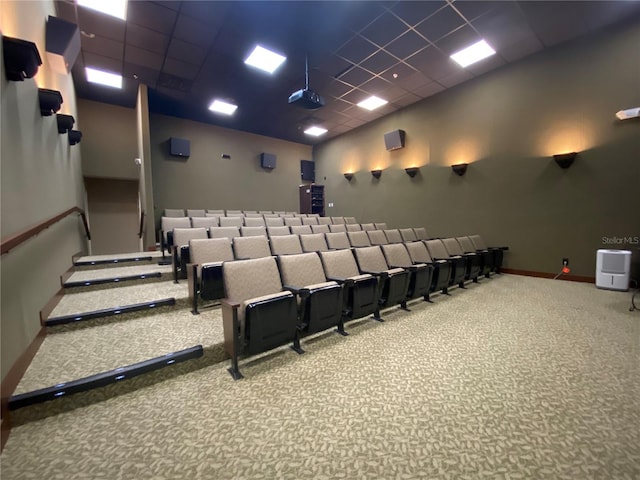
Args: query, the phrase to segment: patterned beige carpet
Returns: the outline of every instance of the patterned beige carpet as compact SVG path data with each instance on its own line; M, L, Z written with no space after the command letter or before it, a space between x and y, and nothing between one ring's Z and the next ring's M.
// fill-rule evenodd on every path
M593 285L502 275L434 299L435 304L413 303L411 313L396 310L385 313L386 323L365 320L347 324L348 338L326 333L303 342L306 354L299 356L286 348L240 362L245 379L235 383L226 372L227 362L189 372L97 403L79 401L78 408L15 427L0 459L2 479L34 478L95 479L414 479L640 479L640 315L628 311L630 294L597 290Z

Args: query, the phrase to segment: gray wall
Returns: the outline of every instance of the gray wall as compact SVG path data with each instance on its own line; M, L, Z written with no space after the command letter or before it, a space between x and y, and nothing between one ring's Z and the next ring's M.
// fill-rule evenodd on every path
M156 219L160 217L165 208L186 208L268 210L286 210L297 211L299 207L298 188L300 181L300 159L311 159L312 152L309 146L152 113L150 119L152 169ZM187 138L191 143L191 154L188 160L170 156L168 142L170 137ZM271 171L260 168L259 155L264 152L275 154L277 158L277 167ZM231 155L230 159L220 158L223 153Z
M569 257L573 275L594 276L596 249L612 247L603 243L603 237L640 236L640 216L637 209L640 175L640 125L639 121L617 122L613 114L619 109L640 106L640 70L638 66L639 24L635 23L542 53L432 97L410 107L317 146L314 151L318 178L326 177L326 201L336 204L326 215L355 215L361 222L386 221L391 227L424 226L433 237L478 233L493 245L509 245L511 250L505 257L507 267L554 274L560 270L562 257ZM402 128L407 132L406 148L387 153L382 134ZM569 170L560 170L550 155L577 150L580 156ZM450 164L470 162L466 176L453 175ZM406 175L404 167L421 166L420 173L413 180ZM368 170L384 168L381 180L375 182ZM341 175L348 170L357 172L351 184ZM617 245L637 250L637 245Z
M84 99L78 99L78 114L86 120L83 126L83 139L80 145L82 153L83 175L89 177L103 177L123 179L138 179L139 169L134 162L134 158L138 157L137 118L135 109L101 103Z
M69 147L67 136L58 134L55 116L41 117L37 97L38 86L61 91L64 101L60 113L71 114L76 118L76 127L82 130L83 124L76 111L74 87L70 75L57 73L48 65L45 53L45 22L47 15L55 15L53 2L4 2L0 3L0 18L2 34L35 42L44 62L35 77L21 82L7 82L0 53L2 103L1 110L1 230L3 239L75 206L84 207L84 193L81 171L80 146ZM60 288L60 277L72 264L72 255L86 249L82 227L77 215L72 215L1 257L1 357L2 379L40 330L39 312Z

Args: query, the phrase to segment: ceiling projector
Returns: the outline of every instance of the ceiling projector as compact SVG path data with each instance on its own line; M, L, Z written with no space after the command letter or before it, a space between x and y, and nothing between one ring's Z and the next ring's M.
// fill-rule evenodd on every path
M300 106L306 109L314 110L319 108L325 105L324 98L316 92L307 88L296 91L289 96L288 103Z

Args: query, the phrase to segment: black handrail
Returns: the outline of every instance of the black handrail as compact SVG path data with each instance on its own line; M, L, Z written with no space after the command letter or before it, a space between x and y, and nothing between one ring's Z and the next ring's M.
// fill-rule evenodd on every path
M1 240L0 255L4 255L27 240L37 235L47 228L68 216L77 212L81 216L86 235L88 240L91 240L90 233L85 211L79 207L75 206L57 215L15 234L9 236Z
M140 226L138 235L140 239L141 237L142 239L144 232L144 222L145 214L144 210L141 211L140 220Z

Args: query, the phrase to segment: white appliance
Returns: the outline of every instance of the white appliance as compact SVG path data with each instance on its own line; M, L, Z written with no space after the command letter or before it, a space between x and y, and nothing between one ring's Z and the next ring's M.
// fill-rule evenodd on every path
M621 250L597 249L596 270L596 287L604 289L627 291L629 286L631 259L632 252L627 250Z

